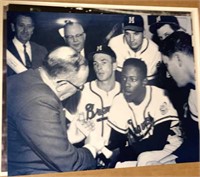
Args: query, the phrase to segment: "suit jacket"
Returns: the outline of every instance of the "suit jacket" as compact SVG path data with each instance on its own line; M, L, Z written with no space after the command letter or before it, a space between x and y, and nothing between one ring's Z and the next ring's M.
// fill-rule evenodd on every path
M30 41L32 56L32 68L34 69L42 65L42 63L44 59L47 54L48 53L46 48L34 42L32 42ZM21 62L22 62L22 60L13 42L14 41L9 41L7 45L7 49ZM7 64L7 76L10 76L16 74L15 71L13 71Z
M84 148L76 149L69 141L66 132L67 128L65 115L64 115L62 103L55 94L41 79L38 70L29 69L28 71L12 76L7 79L7 109L8 131L8 176L16 175L37 174L42 173L59 172L92 169L96 168L96 163L91 153L88 149Z

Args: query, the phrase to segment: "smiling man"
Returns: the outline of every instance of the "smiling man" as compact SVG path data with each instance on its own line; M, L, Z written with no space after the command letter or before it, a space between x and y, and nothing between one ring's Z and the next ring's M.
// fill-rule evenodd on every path
M86 33L85 33L83 28L81 24L80 23L68 21L68 23L67 21L64 27L64 39L67 45L71 47L75 50L80 53L84 56L85 56L84 52L84 48L86 37Z
M35 23L30 13L22 13L18 14L11 14L14 16L14 20L11 24L11 28L15 35L13 39L10 41L8 41L7 48L9 51L21 65L27 69L34 68L34 69L42 65L42 63L47 53L47 49L44 47L32 41L30 41L35 29ZM10 76L23 71L19 71L19 69L15 67L14 68L7 65L7 76Z

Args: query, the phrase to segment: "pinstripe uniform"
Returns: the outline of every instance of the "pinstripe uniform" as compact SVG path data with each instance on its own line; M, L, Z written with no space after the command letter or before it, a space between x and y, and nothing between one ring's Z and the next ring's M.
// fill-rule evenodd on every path
M110 40L108 45L110 46L115 53L117 57L117 61L118 67L117 65L117 70L121 72L124 61L129 58L137 58L143 60L147 66L148 70L147 77L149 80L153 78L155 74L157 69L157 65L161 60L161 55L158 49L158 46L152 41L150 39L144 38L143 41L141 49L137 52L134 52L128 45L124 37L124 34L122 34L115 37L114 37Z
M182 142L180 137L181 133L178 125L179 121L176 110L174 109L169 99L165 94L165 91L159 88L152 86L146 86L146 95L143 101L138 105L136 105L132 102L128 104L121 92L114 100L113 104L110 110L108 123L112 128L121 133L126 134L130 130L134 133L139 141L141 141L153 135L154 126L156 126L163 122L171 120L171 124L170 129L173 133L172 135L168 135L167 141L170 143L164 146L168 153L172 152L179 147ZM132 121L132 126L130 125L130 121Z
M106 144L108 143L108 139L110 135L110 127L107 125L108 113L114 97L120 92L120 84L117 82L115 82L115 86L113 90L106 92L102 90L97 86L97 82L95 81L91 81L93 82L89 82L84 85L84 89L82 92L80 101L78 107L78 113L84 115L84 117L87 121L89 119L94 120L95 124L95 130L92 132L95 132L98 136L102 136L106 140Z

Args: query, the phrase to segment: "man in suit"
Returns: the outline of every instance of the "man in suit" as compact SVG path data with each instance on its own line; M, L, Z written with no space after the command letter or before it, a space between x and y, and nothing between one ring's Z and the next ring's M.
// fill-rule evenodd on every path
M30 68L34 68L34 69L42 65L43 60L45 57L47 53L47 49L44 47L34 42L30 41L31 38L33 34L35 26L35 24L32 17L28 13L24 13L22 14L17 14L14 20L11 24L11 28L12 30L15 34L14 38L10 41L8 41L7 48L15 60L18 60L19 65L13 67L12 65L8 66L7 67L7 76L10 76L21 72L25 70ZM22 67L26 69L22 70L15 68L19 66L23 65ZM9 60L9 55L7 55L7 60Z
M68 20L65 23L64 27L62 27L59 31L59 32L61 36L64 40L66 45L69 46L78 52L88 60L89 68L89 73L87 81L91 81L97 78L96 77L93 67L93 63L89 58L89 54L94 50L90 49L93 47L90 41L90 45L86 45L86 41L87 35L82 24L80 22L76 22Z
M44 62L43 66L36 69L30 69L22 73L12 76L7 79L7 109L8 131L8 172L9 176L16 175L23 175L43 173L47 173L82 170L95 169L96 165L95 159L96 153L102 149L104 145L104 140L98 137L98 143L95 136L88 136L86 145L82 148L75 148L72 144L85 138L77 128L75 123L68 124L61 101L69 97L78 91L82 90L88 74L88 65L84 58L73 49L65 46L66 47L60 47L49 53Z

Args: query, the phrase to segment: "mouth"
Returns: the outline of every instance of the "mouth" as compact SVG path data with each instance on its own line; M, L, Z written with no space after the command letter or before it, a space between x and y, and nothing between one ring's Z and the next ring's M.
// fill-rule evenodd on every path
M125 95L129 95L133 93L132 92L129 88L125 88L124 87L123 92Z
M102 72L97 72L97 75L104 75L104 73Z
M75 43L77 44L73 44L73 46L78 47L80 46L80 43Z

